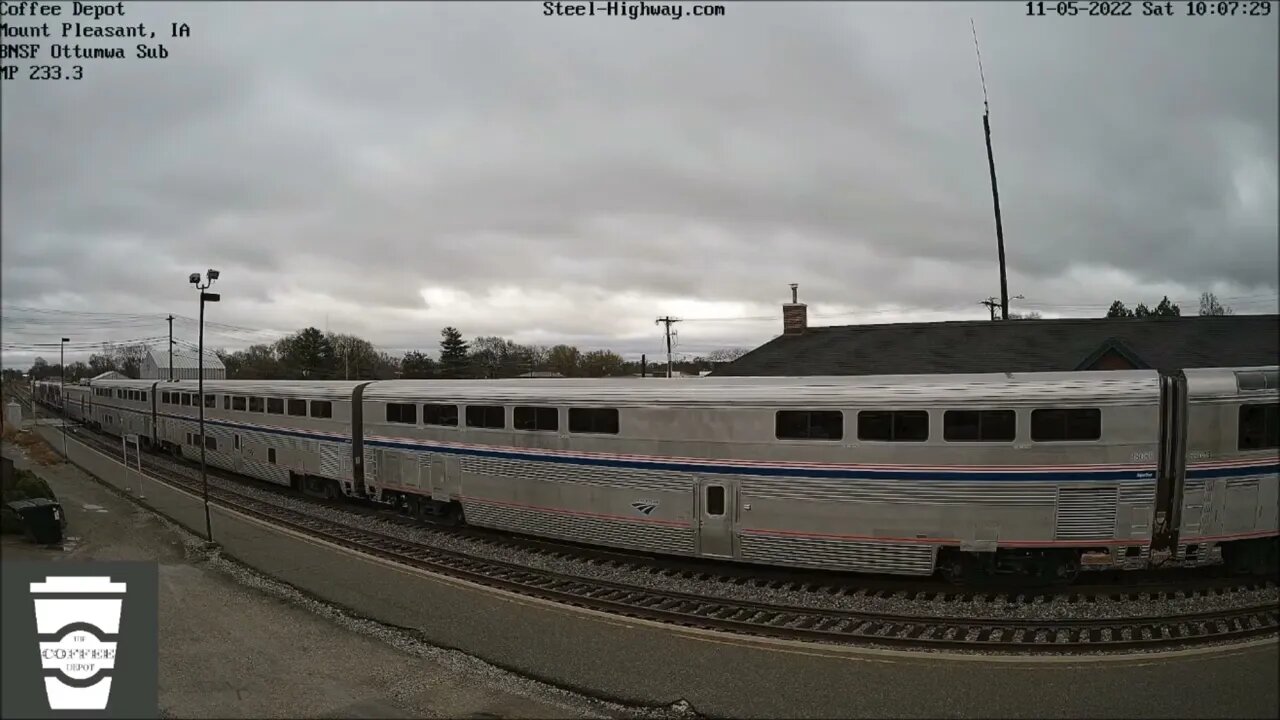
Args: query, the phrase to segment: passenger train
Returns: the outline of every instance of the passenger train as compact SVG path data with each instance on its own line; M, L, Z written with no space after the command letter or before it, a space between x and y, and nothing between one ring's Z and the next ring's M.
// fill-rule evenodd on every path
M114 435L137 434L144 444L198 460L202 443L210 465L311 493L383 503L417 516L444 518L511 532L658 553L843 571L966 578L1000 572L1070 579L1081 569L1133 569L1227 563L1236 571L1265 573L1276 566L1280 475L1280 381L1277 366L1160 372L1149 370L1010 374L835 377L714 378L675 382L659 380L205 381L202 401L194 381L110 380L65 386L67 415ZM62 405L56 382L33 388L41 402ZM201 438L197 419L203 402L206 434Z

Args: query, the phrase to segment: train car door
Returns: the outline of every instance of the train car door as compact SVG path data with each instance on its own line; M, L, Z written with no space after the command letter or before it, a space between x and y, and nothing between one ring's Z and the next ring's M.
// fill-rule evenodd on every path
M719 478L699 478L698 483L699 492L698 501L699 551L701 555L731 558L735 556L736 504L736 487L732 481Z
M447 469L445 459L437 455L431 457L429 464L431 500L442 502L450 501L447 485Z
M242 435L233 431L231 452L232 460L232 468L234 472L240 473L244 472L244 462L243 458L244 450L243 444L244 440Z

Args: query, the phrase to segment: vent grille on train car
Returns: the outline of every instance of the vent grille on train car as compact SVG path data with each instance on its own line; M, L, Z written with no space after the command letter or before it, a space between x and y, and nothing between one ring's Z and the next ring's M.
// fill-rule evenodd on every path
M1116 488L1060 488L1058 492L1057 515L1055 530L1055 539L1101 539L1113 537L1115 532L1117 493Z
M929 575L935 570L937 546L925 544L835 540L815 538L783 537L745 531L739 535L742 560L806 567L828 568L844 571L918 575Z
M1235 373L1238 391L1254 391L1280 388L1280 370L1266 370L1262 371L1243 371Z

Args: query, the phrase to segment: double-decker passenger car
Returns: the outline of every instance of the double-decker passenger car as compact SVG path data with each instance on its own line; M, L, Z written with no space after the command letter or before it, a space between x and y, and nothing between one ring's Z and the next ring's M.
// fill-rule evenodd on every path
M198 460L202 441L209 464L271 482L330 495L356 496L353 473L352 427L359 427L358 404L353 405L353 394L366 383L352 382L210 381L204 382L204 408L205 438L200 438L198 389L196 382L156 382L156 422L159 445Z
M394 505L419 516L450 516L475 525L615 547L781 565L906 574L1017 571L1071 577L1081 566L1130 568L1212 562L1223 556L1238 569L1274 566L1276 553L1280 382L1275 367L1233 369L820 378L710 378L685 382L653 380L463 380L351 382L208 381L201 402L194 382L104 381L93 383L93 417L107 432L136 432L194 459L203 443L211 464L280 484ZM202 401L207 437L198 436Z

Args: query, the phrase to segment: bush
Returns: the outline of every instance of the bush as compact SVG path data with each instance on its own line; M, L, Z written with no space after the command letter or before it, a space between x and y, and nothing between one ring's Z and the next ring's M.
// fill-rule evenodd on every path
M33 498L46 498L56 501L56 496L46 482L35 474L25 470L16 469L12 473L4 472L2 495L2 509L0 509L0 533L24 533L24 523L18 515L6 506L10 502Z
M4 478L3 487L3 502L7 503L19 500L33 498L46 498L56 501L56 496L46 482L35 474L25 470L16 470L12 475Z

